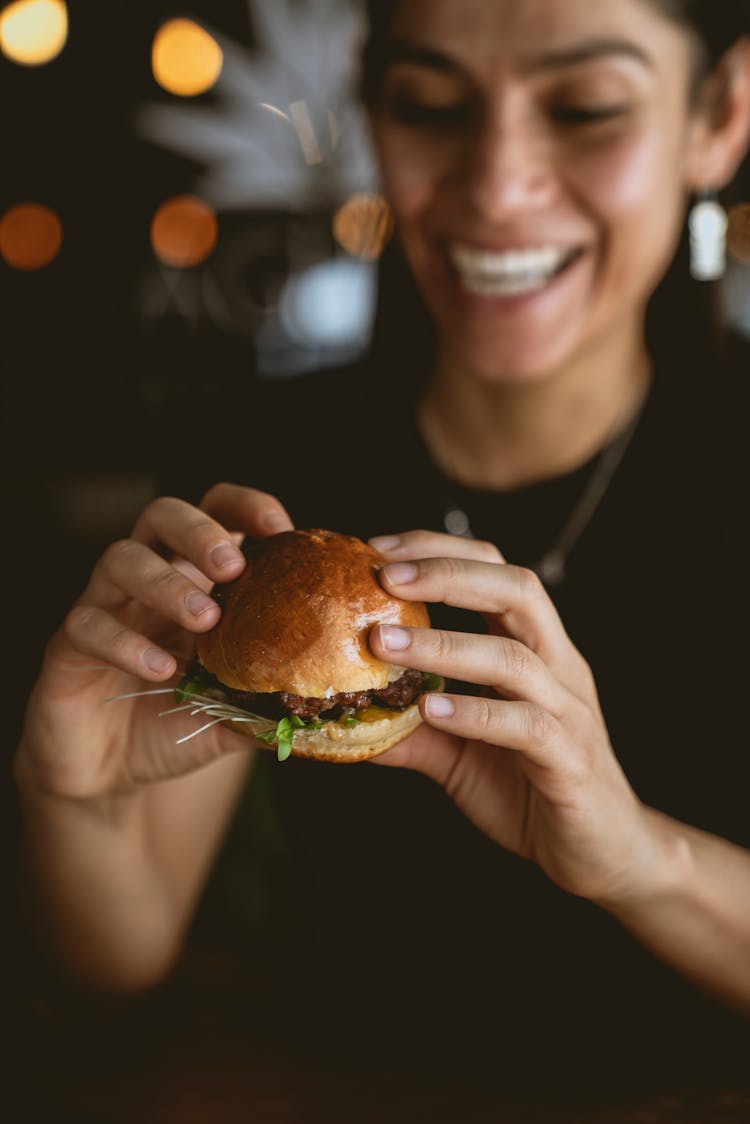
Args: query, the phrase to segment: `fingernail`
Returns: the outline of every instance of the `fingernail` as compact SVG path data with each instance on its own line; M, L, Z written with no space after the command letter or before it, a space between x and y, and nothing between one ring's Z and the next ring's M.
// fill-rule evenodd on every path
M454 705L452 701L448 696L433 693L426 696L425 705L427 714L433 717L450 717L454 712Z
M155 648L151 648L146 651L143 656L143 663L152 671L158 673L165 673L173 667L174 662L171 656L164 652Z
M385 649L397 651L403 650L408 647L410 640L409 632L397 626L387 625L381 625L379 628L379 636L380 642Z
M398 536L377 536L369 540L369 543L374 549L383 553L388 553L398 548L401 544L401 538Z
M220 569L235 565L242 560L243 556L239 549L229 543L222 543L214 548L211 552L211 559L214 565Z
M288 518L277 511L269 511L264 514L261 520L262 529L272 534L290 530Z
M390 584L395 585L399 585L408 584L415 581L418 576L418 567L412 563L400 563L390 564L384 567L383 571Z
M195 591L188 594L186 601L186 606L190 614L197 617L217 608L216 602L200 592Z

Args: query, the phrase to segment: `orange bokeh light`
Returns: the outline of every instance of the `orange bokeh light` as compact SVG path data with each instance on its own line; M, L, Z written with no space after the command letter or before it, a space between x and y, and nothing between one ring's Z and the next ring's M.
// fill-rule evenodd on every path
M156 212L151 223L151 243L157 257L166 264L178 268L187 268L200 264L210 255L216 243L218 231L217 219L211 207L198 197L190 195L180 195L165 201Z
M0 218L0 254L9 265L20 270L31 271L43 268L52 262L59 252L63 238L63 229L60 219L54 211L44 205L33 203L22 203L11 208Z
M393 232L393 220L390 206L384 197L373 193L354 194L340 207L334 216L332 226L333 234L337 242L352 256L367 261L375 260L381 255Z
M157 82L170 93L185 97L196 96L209 90L218 80L223 64L223 53L214 38L199 25L190 19L179 18L166 22L156 33L152 47L152 71Z

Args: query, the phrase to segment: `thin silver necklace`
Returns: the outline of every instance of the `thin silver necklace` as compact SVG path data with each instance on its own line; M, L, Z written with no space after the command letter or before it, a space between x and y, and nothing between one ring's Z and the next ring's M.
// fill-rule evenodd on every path
M645 399L628 423L604 448L579 497L554 541L531 567L547 587L559 587L565 579L567 560L597 511L623 459L638 426L645 404ZM475 538L468 514L448 495L444 506L443 525L448 533L470 538Z

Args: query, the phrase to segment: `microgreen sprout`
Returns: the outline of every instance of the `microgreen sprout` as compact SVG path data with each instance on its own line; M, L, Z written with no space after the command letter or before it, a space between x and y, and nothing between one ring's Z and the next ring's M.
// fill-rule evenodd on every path
M298 729L322 729L321 723L314 720L306 723L297 715L286 716L278 722L231 705L227 702L204 695L200 691L200 680L183 679L176 687L158 688L133 692L110 698L104 701L119 701L131 698L171 694L178 705L159 712L159 717L188 712L191 717L200 715L211 719L198 728L177 740L176 744L187 742L215 725L225 721L242 722L252 727L251 732L256 739L269 746L277 746L278 761L284 762L291 755L294 733Z

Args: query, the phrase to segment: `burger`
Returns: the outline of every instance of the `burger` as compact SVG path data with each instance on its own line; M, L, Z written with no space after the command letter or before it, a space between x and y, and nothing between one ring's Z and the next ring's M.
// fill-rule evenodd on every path
M385 560L372 547L354 537L317 529L283 532L246 546L247 567L235 581L214 587L213 595L223 610L217 626L197 639L197 660L177 689L178 701L191 703L212 722L222 722L276 749L281 760L293 755L334 762L356 762L382 753L409 735L421 722L417 701L420 695L440 684L433 676L380 661L370 650L367 637L377 624L429 627L429 618L424 603L403 601L383 590L377 575Z

